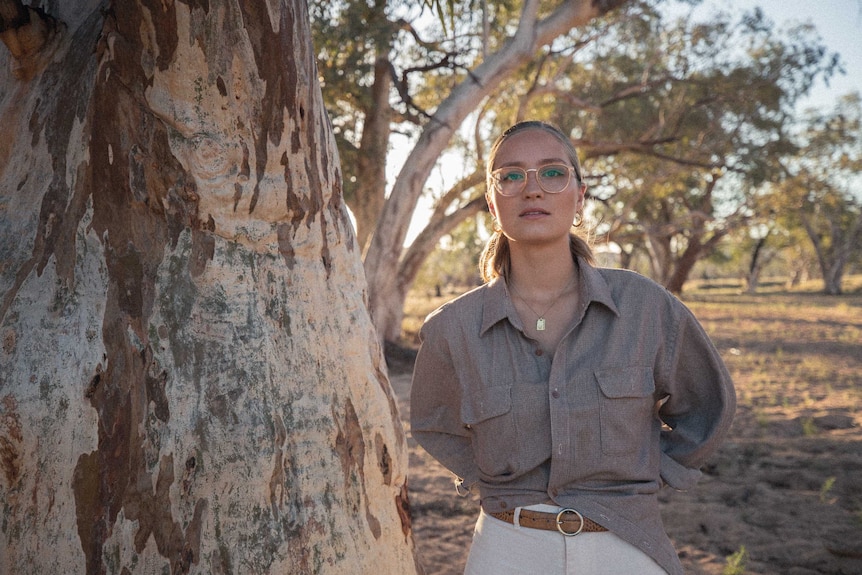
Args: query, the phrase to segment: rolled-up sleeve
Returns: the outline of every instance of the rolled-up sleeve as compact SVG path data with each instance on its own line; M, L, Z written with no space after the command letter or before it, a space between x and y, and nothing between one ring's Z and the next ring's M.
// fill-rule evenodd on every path
M474 460L469 429L463 423L460 416L462 391L453 363L447 338L439 329L440 324L429 317L420 332L421 344L416 358L411 389L411 430L413 438L432 456L461 479L467 488L478 480L478 470Z
M699 468L718 447L729 430L735 410L736 398L732 380L717 350L691 312L680 304L678 309L676 327L658 376L667 396L659 412L661 419L667 426L661 437L662 460L661 465L662 479L671 487L682 490L692 487L700 476Z

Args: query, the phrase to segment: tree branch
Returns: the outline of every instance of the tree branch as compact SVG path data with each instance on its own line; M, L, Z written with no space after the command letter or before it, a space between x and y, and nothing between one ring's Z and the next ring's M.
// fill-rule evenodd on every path
M472 200L451 214L445 216L426 226L413 242L404 255L399 264L397 275L399 288L406 290L413 282L422 264L428 256L436 247L439 240L467 218L488 208L484 197L477 197Z
M459 196L464 192L484 182L484 172L477 170L459 181L446 192L437 203L430 219L432 222L445 216L445 213L449 205Z
M574 142L579 148L585 150L584 158L589 159L614 155L626 152L654 157L672 162L679 165L695 167L713 170L722 169L730 169L721 163L699 161L663 153L656 150L654 146L676 142L676 138L669 137L656 140L632 143L596 142L581 139Z

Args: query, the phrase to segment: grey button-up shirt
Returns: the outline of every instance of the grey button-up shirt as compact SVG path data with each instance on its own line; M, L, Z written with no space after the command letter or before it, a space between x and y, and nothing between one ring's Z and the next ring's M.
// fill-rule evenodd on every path
M503 279L496 279L450 302L429 315L420 333L422 343L416 360L411 393L411 421L413 438L469 487L477 486L483 508L490 512L547 502L574 508L650 555L672 575L683 571L662 525L656 495L662 483L684 490L698 481L700 467L728 431L736 404L732 381L715 347L690 311L675 297L653 281L626 270L595 268L579 259L579 310L553 355L543 354L537 343L526 336Z

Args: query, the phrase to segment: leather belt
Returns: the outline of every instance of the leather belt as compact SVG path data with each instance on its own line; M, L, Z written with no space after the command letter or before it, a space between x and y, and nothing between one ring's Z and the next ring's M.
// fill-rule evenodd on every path
M556 513L540 512L527 509L521 509L518 522L521 527L553 531L558 531L566 536L574 536L584 532L607 532L606 528L584 516L574 509L565 508ZM489 513L492 517L514 525L515 510Z

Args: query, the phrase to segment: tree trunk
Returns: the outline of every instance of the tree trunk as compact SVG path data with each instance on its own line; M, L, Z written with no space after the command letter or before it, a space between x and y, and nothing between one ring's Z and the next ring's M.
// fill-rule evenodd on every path
M364 116L363 128L360 146L357 152L356 176L358 180L355 185L356 200L351 207L356 221L358 243L362 250L366 250L383 206L385 198L386 180L386 159L388 152L392 111L389 101L389 94L392 83L389 61L381 53L375 64L374 82L371 91L372 104ZM379 53L385 52L379 47Z
M0 484L4 507L0 559L11 573L261 573L390 574L417 573L406 494L406 445L375 333L366 311L359 250L341 197L339 161L318 88L305 3L142 3L57 2L51 35L22 62L13 50L0 49L0 123L7 135L0 144Z
M837 251L834 244L835 238L834 234L830 239L833 241L830 243L831 249L825 244L815 226L807 217L803 215L802 220L803 226L813 245L820 269L824 284L823 292L827 295L841 295L841 281L843 266L837 258ZM834 231L835 227L834 223L829 227Z
M704 254L708 254L713 252L716 246L729 231L725 230L715 230L708 240L704 242L701 235L696 235L689 238L687 247L679 258L674 263L673 273L667 281L665 287L673 293L678 294L682 293L684 285L688 279L695 265Z
M843 275L841 267L830 267L823 276L824 286L824 293L827 295L842 295L842 289L841 284Z
M765 258L761 256L766 245L768 235L764 235L763 237L759 238L755 244L748 272L746 276L746 291L751 294L756 293L758 287L760 274L765 264Z
M798 243L790 247L792 248L789 264L791 268L789 278L787 284L788 289L799 287L804 282L809 280L811 264L809 260L808 251L802 248L801 244Z
M660 226L654 226L647 230L645 246L649 259L651 277L660 283L664 284L670 276L673 259L670 240L670 236L666 233L660 230Z
M441 238L458 226L461 222L487 208L484 196L469 202L455 213L438 218L432 217L432 221L422 231L408 249L399 266L396 289L391 292L392 301L386 306L386 310L392 314L391 325L398 326L398 334L393 333L386 341L397 342L400 338L400 330L404 317L404 308L407 296L424 262L436 247Z
M689 238L689 242L687 247L679 258L674 261L673 272L667 280L665 286L669 291L675 294L681 294L685 283L690 273L700 256L703 247L698 238Z

